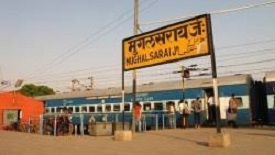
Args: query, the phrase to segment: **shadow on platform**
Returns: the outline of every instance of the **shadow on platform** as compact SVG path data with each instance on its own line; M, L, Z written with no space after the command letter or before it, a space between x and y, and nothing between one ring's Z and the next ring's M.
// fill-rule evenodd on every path
M171 135L169 135L158 133L145 133L148 134L159 136L171 138L179 140L181 140L197 144L199 145L208 147L208 144L209 143L200 141L189 139L184 138Z

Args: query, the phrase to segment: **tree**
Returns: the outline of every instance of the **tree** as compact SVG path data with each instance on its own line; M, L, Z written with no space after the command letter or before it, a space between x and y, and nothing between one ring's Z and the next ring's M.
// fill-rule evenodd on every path
M27 84L25 85L18 91L27 96L37 96L50 95L55 94L55 93L53 89L46 86L37 86L33 84Z

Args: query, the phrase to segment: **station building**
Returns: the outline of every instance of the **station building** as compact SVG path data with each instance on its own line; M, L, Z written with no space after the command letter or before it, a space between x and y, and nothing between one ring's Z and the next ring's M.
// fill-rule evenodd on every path
M20 121L21 123L34 122L39 122L39 119L40 115L44 113L44 107L43 102L35 99L34 98L25 96L18 92L4 92L0 93L0 129L1 129L6 126L9 126L11 123Z

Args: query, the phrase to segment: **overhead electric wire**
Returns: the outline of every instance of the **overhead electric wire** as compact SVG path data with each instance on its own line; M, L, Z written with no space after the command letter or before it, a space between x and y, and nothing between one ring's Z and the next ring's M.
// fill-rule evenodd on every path
M217 61L221 61L222 60L223 62L227 60L231 60L232 58L232 57L237 59L245 57L248 57L266 54L274 53L274 48L270 48L272 49L266 49L262 50L252 51L235 54L232 55L232 54L223 59L220 59L220 57L217 58ZM96 76L96 75L100 73L104 73L104 75L113 74L113 72L116 72L120 70L120 66L118 67L109 68L103 69L102 68L98 71L94 70L91 70L91 67L89 73L76 74L79 76L83 75L83 76L89 74L93 73L92 75ZM72 72L66 72L68 73L56 74L48 75L51 76L50 78L56 78L59 75L66 77L69 76L66 74L72 74ZM163 70L163 68L154 68L153 71ZM173 69L176 67L168 67L170 68L165 68L168 69ZM50 77L44 77L44 79L50 79L48 78ZM238 56L240 55L244 55L244 56ZM200 65L204 65L202 64L197 64ZM250 54L249 55L245 55L246 54ZM117 69L115 70L114 68L115 68ZM208 62L207 64L209 64Z
M241 58L247 58L248 56L250 57L257 56L262 55L260 56L273 53L275 54L275 48L273 49L269 49L261 50L253 53L249 53L250 54L248 55L247 55L248 53L240 53L238 55L234 55L234 54L222 59L220 58L217 59L217 61L224 61L222 62L226 61L231 60L234 58L238 59ZM260 52L262 53L259 53ZM241 55L243 56L240 56Z
M216 14L229 12L238 11L245 9L257 7L261 7L260 6L272 4L272 6L275 2L275 1L270 2L258 4L255 4L242 7L243 8L237 8L229 10L222 10L218 12L219 11L213 11L212 14ZM244 46L253 45L261 43L267 43L275 41L275 40L271 40L267 41L262 41L258 42L250 43L239 45L235 45L235 47L240 47ZM261 63L266 63L262 61L258 61L258 62L249 63L237 64L241 66L246 65L256 64ZM218 47L217 49L223 49L234 48L234 46L226 46L222 47ZM222 65L224 66L216 66L219 67L233 67L237 65L231 66L233 65L226 65L228 66ZM217 60L221 57L225 56L223 55L219 56L218 54ZM233 54L236 56L241 55L241 53L236 53L238 54ZM269 59L267 62L274 61L270 59ZM103 69L102 71L101 69L101 73L105 73ZM120 72L120 70L118 70L122 68L120 68L116 71ZM113 82L112 79L113 78L109 78L112 80L109 80ZM162 70L160 67L158 70ZM157 75L153 75L154 78ZM171 66L171 69L174 69L174 67L172 68ZM115 72L115 70L113 70L111 71ZM161 74L157 76L162 76ZM143 75L142 72L141 75ZM163 76L165 74L164 72ZM150 77L149 74L148 77ZM107 74L103 74L105 75ZM250 54L251 56L251 53Z
M257 71L261 71L266 72L268 70L272 70L273 69L274 71L274 67L263 67L259 68L247 69L236 70L232 71L227 71L221 72L223 71L219 72L220 74L229 73L242 72L242 73L245 72Z
M217 49L227 49L230 48L228 49L242 47L252 45L266 43L275 42L275 39L270 39L268 40L264 40L252 42L240 44L238 44L226 46L217 47Z
M91 38L96 36L98 35L100 36L92 40L95 41L93 42L100 40L97 38L100 38L107 34L111 31L119 26L124 23L130 20L133 16L134 15L132 15L121 22L112 27L111 26L113 24L111 23L115 23L120 20L121 20L121 16L122 17L126 14L127 14L131 11L132 13L132 9L130 10L129 10L125 13L122 14L117 18L104 26L100 29L94 32L87 37L82 41L73 47L74 50L72 50L74 52L67 52L71 50L65 52L56 58L52 61L45 65L42 69L40 68L36 71L28 76L27 78L29 77L33 77L33 75L38 73L45 72L45 70L46 70L61 63L62 62L67 58L74 55L80 51L84 48L90 45L89 41ZM147 6L145 6L146 9L157 1L158 0L155 0ZM81 44L84 44L82 47ZM110 26L112 28L110 30ZM84 43L88 42L87 43L87 44ZM105 32L103 31L106 30Z
M255 4L248 4L244 6L240 7L227 9L212 11L209 12L209 14L221 14L233 12L240 11L248 9L261 7L270 5L274 5L275 3L275 1L268 1L270 2L266 2ZM152 22L148 22L140 23L140 25L150 25L163 23L177 21L190 18L194 17L198 15L204 14L206 13L194 13L196 14L192 14L185 16L175 18L171 18L157 21Z
M144 84L142 83L156 82L170 80L176 80L181 79L181 77L174 74L175 75L170 74L170 77L162 77L152 76L154 78L147 78L151 76L143 76L143 78L139 78L139 83ZM273 69L273 67L269 68L260 68L248 70L230 71L220 72L217 74L222 75L232 75L234 73L239 73L243 74L243 72L247 71L251 71L260 70L259 73L264 73ZM99 88L106 87L104 88L111 87L119 87L121 82L120 80L116 81L112 80L103 80L106 82L97 84L95 88ZM199 74L195 74L197 75L192 75L192 78L210 77L210 74L209 76L207 75L202 76ZM126 80L125 84L126 83L129 83L129 85L131 84L131 80ZM65 87L68 88L70 87Z
M95 68L93 67L91 67L83 69L76 70L72 71L64 72L59 73L49 74L45 76L42 77L46 78L45 77L53 76L55 77L60 75L64 75L64 76L69 74L70 76L72 73L76 73L75 74L79 72L88 71L90 74L96 72L105 72L109 70L113 70L112 68L116 67L117 69L116 65L118 64L111 64L113 65L103 66L99 66ZM38 79L36 78L28 78L31 79ZM107 70L104 70L104 68L107 68ZM121 68L121 66L118 67ZM98 70L100 71L97 71Z
M258 61L251 62L238 64L234 64L221 66L217 66L220 68L225 67L231 67L238 66L249 65L253 64L254 65L262 63L267 63L268 62L275 61L274 57L273 59L262 60Z
M261 63L266 63L272 61L274 61L275 59L266 59L264 60L258 61L246 63L242 63L231 65L221 65L216 67L221 68L225 68L239 66L251 65L251 64L255 65ZM150 73L142 72L138 75L141 77L149 77L160 76L164 76L168 74L172 74L172 72L173 71L169 70L162 73L156 73L148 72ZM100 80L102 82L104 78L104 80L105 82L111 80L116 80L114 79L120 80L121 76L120 75L116 76L111 76L113 77L107 76L106 75L108 74L105 74L105 77L100 77L98 80L96 76L95 77L99 83ZM85 77L77 77L78 80L85 80L87 79L86 75ZM67 78L63 80L66 81L72 80L72 78ZM126 78L130 78L132 76L130 75L125 75ZM203 68L208 68L210 70L211 67L209 66L210 67L205 67ZM56 81L63 81L61 80L53 80ZM174 69L174 66L173 68L170 69ZM162 68L158 69L161 70L161 69ZM102 74L101 76L103 76ZM51 82L53 82L52 80Z

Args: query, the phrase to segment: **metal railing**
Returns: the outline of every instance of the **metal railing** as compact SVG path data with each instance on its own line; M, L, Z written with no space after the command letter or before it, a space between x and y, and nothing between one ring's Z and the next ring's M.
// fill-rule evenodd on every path
M143 113L142 120L142 127L143 131L146 131L147 121L146 123L146 118L150 118L154 119L155 123L155 130L158 130L159 126L158 123L159 125L158 120L158 114L153 114Z
M91 123L91 121L100 122L107 122L118 123L122 121L122 113L88 113L84 112L86 113L76 113L68 115L69 114L55 113L51 113L45 114L40 116L39 128L40 134L47 134L55 136L59 135L59 131L61 127L62 122L60 122L60 119L65 116L68 117L69 122L70 123L65 125L71 125L68 128L74 132L70 131L68 132L77 136L79 132L82 137L85 133L85 128L87 124ZM150 123L155 130L159 130L159 125L161 121L162 121L162 129L165 129L165 127L168 123L169 128L176 128L176 114L158 113L146 113L146 112L142 114L141 125L142 131L147 131L147 125ZM131 112L128 112L126 122L131 122L132 117ZM72 127L73 124L73 129ZM162 116L162 120L161 119Z
M162 114L162 123L163 127L161 128L165 129L165 123L166 125L165 119L166 121L165 116L168 120L169 129L170 128L176 128L176 114Z

